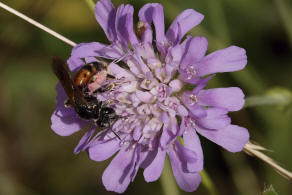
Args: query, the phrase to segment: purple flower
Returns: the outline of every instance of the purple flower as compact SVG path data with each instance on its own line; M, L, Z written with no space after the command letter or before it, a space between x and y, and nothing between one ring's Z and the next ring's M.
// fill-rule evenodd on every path
M112 126L112 130L119 134L121 141L110 131L106 130L96 133L97 129L95 126L84 135L75 149L75 153L86 150L92 160L102 161L116 155L104 172L102 178L103 183L107 190L122 193L134 179L139 168L144 168L144 177L147 182L156 181L160 176L164 166L165 156L169 156L175 178L179 186L186 191L195 191L201 181L200 172L203 168L203 154L199 138L197 133L216 143L231 152L240 152L249 139L249 135L247 129L231 124L231 119L227 115L229 111L237 111L241 109L244 103L244 93L237 87L209 89L204 89L210 77L204 76L216 73L237 71L243 69L247 62L245 50L236 46L232 46L206 55L208 41L203 37L194 37L188 36L183 40L184 35L203 20L203 15L191 9L185 10L178 16L165 33L163 7L156 3L148 3L139 10L139 33L135 33L133 29L133 7L129 5L122 5L115 9L110 0L100 0L95 7L96 19L105 32L111 45L106 45L98 42L82 43L73 48L71 56L68 60L69 68L73 71L77 70L87 62L97 61L96 57L100 57L113 60L120 60L126 65L119 65L113 62L109 65L110 73L116 78L108 82L115 84L114 90L95 95L102 101L110 100L113 108L122 117ZM64 101L66 96L62 88L58 84L57 89L58 93L56 109L52 116L52 129L58 134L64 136L71 135L90 123L79 118L73 108L64 108ZM192 91L185 91L186 84L194 87ZM183 137L184 146L178 141L178 137Z

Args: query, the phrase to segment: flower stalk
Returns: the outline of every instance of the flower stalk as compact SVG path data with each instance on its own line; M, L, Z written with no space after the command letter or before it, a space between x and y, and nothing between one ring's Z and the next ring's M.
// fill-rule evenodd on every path
M217 195L216 189L212 181L207 172L203 169L200 174L202 179L202 183L209 193L211 195Z
M57 38L67 44L73 47L76 46L76 45L77 44L70 40L58 33L34 20L21 13L10 7L6 5L1 2L0 3L0 7L13 14L17 16L31 24L44 31Z
M91 10L92 11L94 11L95 4L93 0L85 0L88 6Z
M278 10L279 14L286 29L288 37L289 37L290 45L292 48L292 33L291 16L291 10L289 10L290 6L289 8L288 2L287 2L284 0L274 0L276 7Z

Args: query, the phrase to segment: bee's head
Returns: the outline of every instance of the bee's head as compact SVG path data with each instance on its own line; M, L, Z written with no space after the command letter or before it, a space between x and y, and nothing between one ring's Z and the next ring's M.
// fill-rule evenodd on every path
M109 107L102 107L100 111L99 120L98 119L97 124L99 127L106 128L107 128L111 126L115 123L118 118L118 117L114 109Z

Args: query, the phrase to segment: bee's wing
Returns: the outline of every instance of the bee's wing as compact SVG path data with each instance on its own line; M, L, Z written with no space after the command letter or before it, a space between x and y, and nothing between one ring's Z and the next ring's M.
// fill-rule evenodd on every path
M57 57L53 57L52 60L52 67L55 74L58 78L66 93L69 99L71 104L74 106L76 101L85 105L87 102L84 97L82 93L75 84L70 74L68 67L63 60Z

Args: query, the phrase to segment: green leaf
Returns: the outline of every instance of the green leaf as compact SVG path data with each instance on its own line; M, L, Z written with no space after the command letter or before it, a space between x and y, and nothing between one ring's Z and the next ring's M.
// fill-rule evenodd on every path
M213 182L206 171L204 170L203 169L200 173L200 175L202 179L202 184L206 189L210 195L217 195L217 192L215 186Z
M263 195L278 195L278 194L275 190L272 185L270 187L265 190L264 189Z

